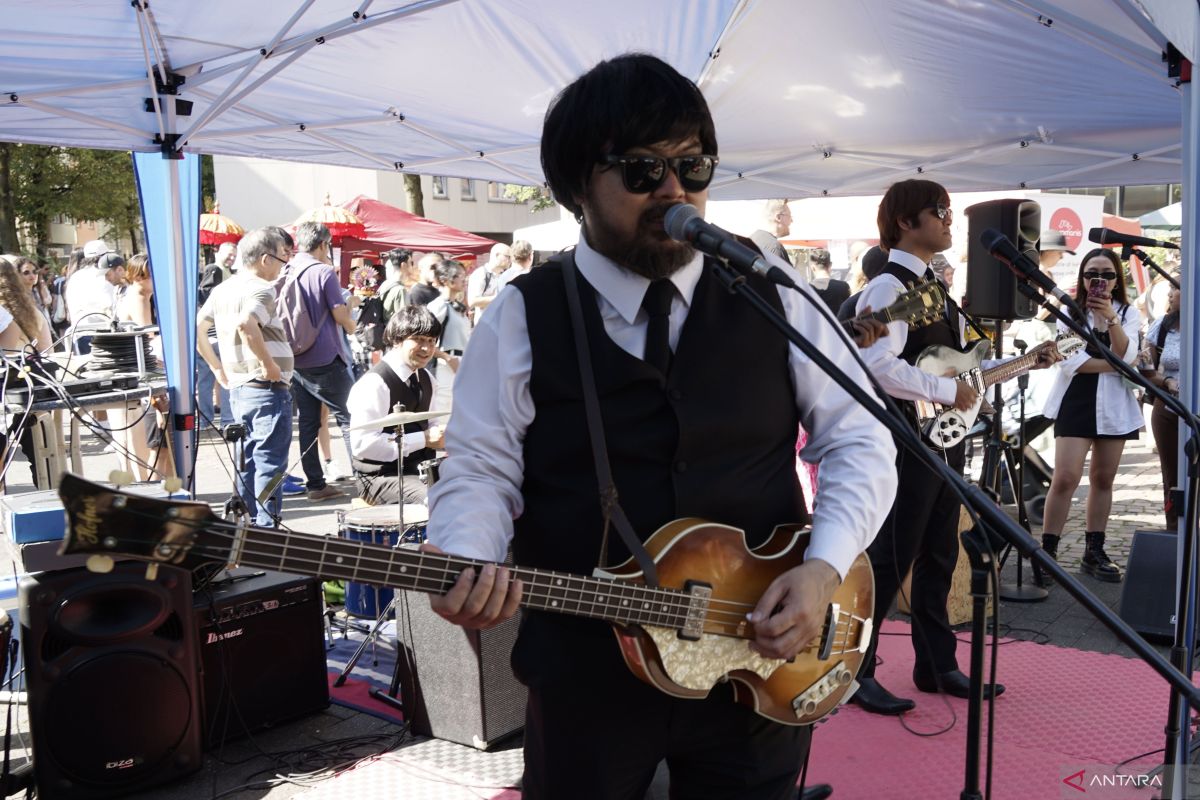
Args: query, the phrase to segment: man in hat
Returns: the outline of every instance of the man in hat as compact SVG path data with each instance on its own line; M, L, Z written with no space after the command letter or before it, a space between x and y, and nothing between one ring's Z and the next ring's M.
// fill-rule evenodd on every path
M1061 260L1064 253L1075 255L1075 251L1069 249L1064 234L1058 231L1048 230L1042 233L1039 244L1040 258L1040 271L1052 280L1056 280L1053 272L1054 268ZM1054 325L1054 319L1048 310L1042 309L1037 316L1038 320L1047 321ZM1053 299L1048 297L1047 299L1058 304Z
M80 331L94 331L108 328L112 320L116 289L109 272L124 267L124 258L103 240L92 240L84 246L84 258L78 270L68 279L64 292L68 316L72 326L73 345L77 354L90 353L91 335L80 335Z

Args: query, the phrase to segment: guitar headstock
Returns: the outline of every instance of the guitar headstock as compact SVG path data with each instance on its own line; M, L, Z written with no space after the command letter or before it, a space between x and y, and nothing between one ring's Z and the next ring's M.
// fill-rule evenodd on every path
M935 321L943 315L945 307L945 296L943 286L936 280L931 280L919 284L897 296L897 300L887 307L893 320L900 320L911 326L921 326Z
M160 499L115 490L68 473L63 476L59 489L68 523L60 554L84 554L114 558L126 558L192 569L205 563L225 563L231 550L233 536L207 529L217 521L206 503Z
M1086 343L1079 337L1074 335L1064 334L1055 341L1043 343L1049 347L1054 347L1063 358L1069 358L1086 347Z

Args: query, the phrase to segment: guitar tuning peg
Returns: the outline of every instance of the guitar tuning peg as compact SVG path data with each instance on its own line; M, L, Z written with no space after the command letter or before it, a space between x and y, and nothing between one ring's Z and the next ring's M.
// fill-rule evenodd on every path
M151 562L146 565L145 579L148 581L155 581L157 578L159 564L155 562Z
M106 574L112 571L114 567L114 561L111 556L100 554L96 554L88 557L86 563L86 567L90 572L100 574Z
M109 473L108 479L115 487L119 488L133 483L133 476L129 471L114 470Z

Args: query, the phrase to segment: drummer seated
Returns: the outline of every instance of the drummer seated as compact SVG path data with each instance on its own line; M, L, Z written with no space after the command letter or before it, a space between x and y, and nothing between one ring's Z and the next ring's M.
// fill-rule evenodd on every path
M440 322L423 306L410 306L398 310L388 322L384 334L385 352L380 361L353 385L348 398L351 426L350 437L354 471L361 498L372 505L399 503L425 504L426 488L418 477L418 465L435 457L443 445L443 427L427 420L372 428L368 423L385 418L400 408L408 412L436 411L436 382L427 367L437 349L441 330Z

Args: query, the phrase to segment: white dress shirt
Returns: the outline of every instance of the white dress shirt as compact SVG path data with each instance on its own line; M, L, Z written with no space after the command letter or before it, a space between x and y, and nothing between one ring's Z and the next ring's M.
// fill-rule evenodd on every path
M425 431L406 433L394 441L393 436L377 429L350 431L351 450L354 457L381 462L391 462L426 447ZM355 382L346 401L352 427L367 421L378 419L392 413L389 388L382 378L369 371ZM392 368L402 381L407 382L415 371L402 359L400 348L394 347L382 355L382 360ZM430 410L437 410L436 382L430 373L431 389L431 401Z
M429 540L449 553L495 561L502 560L513 534L512 520L522 514L523 440L536 411L529 389L532 360L523 295L513 287L504 288L477 325L456 379L453 417L447 428L447 459L442 466L439 482L430 489ZM890 434L793 346L788 359L801 422L810 437L801 457L820 466L819 495L807 557L823 559L844 576L857 555L871 542L891 505L896 488L895 451ZM641 359L645 343L648 316L640 307L649 282L597 253L581 238L574 254L578 270L596 290L598 308L606 333L623 350ZM788 321L863 387L868 381L848 350L854 346L841 329L816 313L809 301L786 289L780 295ZM676 290L669 318L669 340L674 350L704 264L700 255L670 278ZM753 409L730 409L730 414L753 413ZM819 305L819 300L806 287L801 290Z
M64 298L67 308L68 317L73 326L83 329L107 329L112 319L115 300L115 287L107 281L106 272L93 266L77 270L67 281L64 291Z
M1122 376L1113 371L1098 374L1096 401L1096 432L1100 435L1122 435L1145 427L1139 403L1131 387ZM1044 417L1056 419L1069 384L1081 366L1093 356L1082 350L1055 365L1056 375L1043 409ZM1122 306L1116 309L1122 319L1121 326L1128 340L1124 353L1115 353L1125 361L1134 364L1138 354L1141 317L1134 307ZM1087 323L1093 327L1104 321L1088 310ZM1060 333L1069 333L1070 329L1060 320L1058 326Z
M889 335L880 338L870 347L863 351L863 358L883 389L891 396L903 400L927 400L953 406L957 389L955 378L931 375L899 358L907 342L909 325L903 321L888 322ZM881 273L869 282L861 294L856 307L858 314L869 305L875 312L890 306L907 289L899 279L889 273ZM922 279L928 266L915 255L893 248L889 253L889 261L913 273L915 279ZM959 316L959 336L961 345L965 321Z

